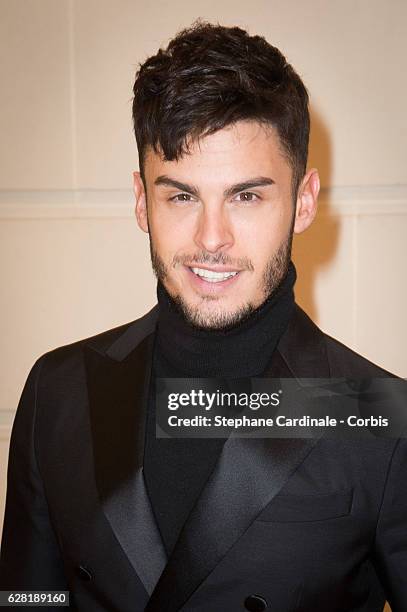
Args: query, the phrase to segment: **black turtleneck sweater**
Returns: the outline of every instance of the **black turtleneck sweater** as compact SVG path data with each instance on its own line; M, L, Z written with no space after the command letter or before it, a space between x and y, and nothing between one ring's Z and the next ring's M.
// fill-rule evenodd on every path
M147 415L144 458L144 476L147 489L158 525L168 554L172 551L183 525L214 467L226 439L191 438L155 438L155 379L159 377L200 378L210 377L225 378L235 378L261 376L266 369L276 346L290 319L294 304L293 288L296 278L296 269L291 261L287 274L273 294L245 320L228 331L197 329L187 322L161 282L157 283L157 294L159 309L158 322L153 354L152 374Z

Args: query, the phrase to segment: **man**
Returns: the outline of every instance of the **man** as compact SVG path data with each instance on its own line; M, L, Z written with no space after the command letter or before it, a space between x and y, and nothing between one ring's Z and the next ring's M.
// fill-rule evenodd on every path
M149 235L152 265L157 278L157 305L140 319L40 356L30 373L19 404L12 432L0 572L2 590L69 590L72 609L88 612L107 610L124 612L227 611L381 611L387 597L394 612L407 611L407 447L405 439L184 439L155 437L156 378L335 377L383 377L387 373L320 331L294 301L295 268L291 260L292 234L304 231L315 218L319 185L318 170L306 169L309 131L308 96L302 81L280 52L258 36L251 37L244 30L197 22L141 66L134 87L133 115L141 168L134 175L137 222Z

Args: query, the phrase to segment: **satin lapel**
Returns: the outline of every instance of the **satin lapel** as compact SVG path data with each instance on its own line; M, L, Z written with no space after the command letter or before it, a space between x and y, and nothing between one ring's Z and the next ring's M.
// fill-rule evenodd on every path
M174 612L180 609L236 542L240 538L262 510L282 488L318 442L318 438L308 439L246 439L230 437L226 442L215 468L187 520L161 577L144 612ZM292 320L276 350L269 368L263 375L270 378L301 377L320 377L329 376L329 368L324 347L323 334L297 306ZM301 363L305 364L302 371Z
M130 328L108 351L99 352L96 348L85 345L85 360L88 380L89 406L92 434L96 484L103 510L117 538L146 589L147 593L151 594L167 561L165 550L152 512L143 477L144 434L154 335L151 333L141 340L136 336L140 331L140 326Z

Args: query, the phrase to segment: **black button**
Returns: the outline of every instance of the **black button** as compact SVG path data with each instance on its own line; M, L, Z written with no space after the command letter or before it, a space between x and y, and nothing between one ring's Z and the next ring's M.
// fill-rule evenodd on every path
M267 601L262 597L258 595L251 595L246 598L244 604L246 609L252 612L261 612L267 609Z
M92 575L89 571L89 570L85 568L86 567L79 565L81 566L77 566L76 569L77 576L83 580L88 581L92 579Z

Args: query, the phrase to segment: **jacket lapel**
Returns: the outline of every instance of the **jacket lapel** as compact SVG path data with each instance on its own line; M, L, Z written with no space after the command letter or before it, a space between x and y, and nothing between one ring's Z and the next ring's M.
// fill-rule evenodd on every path
M180 609L236 542L244 533L266 505L275 497L318 442L318 438L298 439L261 439L235 438L231 436L226 442L213 472L196 503L181 532L176 545L144 612L174 612ZM323 334L297 305L293 317L274 354L269 367L263 376L273 378L309 377L324 378L330 375Z
M142 320L130 326L111 346L101 347L96 340L85 345L85 359L89 389L89 404L95 467L95 478L103 510L127 556L151 597L144 612L174 612L182 607L264 508L274 498L317 443L319 439L254 439L229 437L214 469L184 526L172 554L167 558L147 493L143 476L144 434L156 323L158 310L156 305ZM321 378L330 376L323 334L297 305L288 327L280 341L265 376L272 378L310 377Z
M97 343L85 345L85 361L88 381L89 409L92 437L96 484L103 510L117 538L149 595L152 591L168 559L152 511L143 476L144 435L154 336L153 332L156 311L152 310L139 325L133 325L106 351L97 347Z

